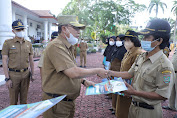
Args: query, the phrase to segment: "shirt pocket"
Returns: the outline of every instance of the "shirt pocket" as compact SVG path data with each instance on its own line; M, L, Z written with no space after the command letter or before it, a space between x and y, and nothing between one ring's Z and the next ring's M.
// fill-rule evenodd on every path
M29 61L30 49L28 48L26 49L25 50L25 59L28 63Z
M15 57L17 57L18 50L16 49L10 49L9 54L9 58L11 59L15 59Z
M142 87L147 87L145 86L151 87L155 87L155 79L152 74L153 73L151 73L147 70L143 73L142 78L143 78L142 81L143 79Z

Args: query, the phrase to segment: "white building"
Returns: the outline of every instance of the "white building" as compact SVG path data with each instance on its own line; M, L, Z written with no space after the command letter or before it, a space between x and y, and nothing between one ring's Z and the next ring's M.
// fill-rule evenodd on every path
M56 26L57 20L50 12L49 10L30 10L15 2L10 0L0 0L0 50L2 50L2 47L5 40L13 37L14 35L12 32L12 22L19 19L23 22L26 28L25 33L25 39L29 40L29 37L33 37L37 36L44 39L45 40L51 39L51 35L52 31L51 28L52 26Z

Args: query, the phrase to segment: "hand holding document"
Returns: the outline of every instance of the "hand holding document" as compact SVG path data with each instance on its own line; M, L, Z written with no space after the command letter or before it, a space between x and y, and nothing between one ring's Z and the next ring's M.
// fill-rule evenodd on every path
M95 87L91 86L87 87L86 91L86 95L91 95L106 94L113 93L127 90L127 88L123 80L121 79L123 78L118 77L120 78L118 78L115 80L109 80L101 83L95 84Z

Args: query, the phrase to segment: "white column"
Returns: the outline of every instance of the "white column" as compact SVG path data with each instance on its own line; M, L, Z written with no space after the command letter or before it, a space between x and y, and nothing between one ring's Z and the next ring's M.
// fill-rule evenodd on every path
M6 39L9 39L15 36L12 32L12 7L11 0L0 0L0 50L2 50L2 48L3 44Z
M16 20L16 12L13 8L12 11L12 22Z
M29 40L28 33L27 35L28 30L27 19L27 15L23 15L23 21L22 21L24 25L25 29L25 39L28 40Z
M49 40L51 39L52 29L51 31L52 23L49 23Z
M44 21L44 40L47 41L48 39L48 21Z

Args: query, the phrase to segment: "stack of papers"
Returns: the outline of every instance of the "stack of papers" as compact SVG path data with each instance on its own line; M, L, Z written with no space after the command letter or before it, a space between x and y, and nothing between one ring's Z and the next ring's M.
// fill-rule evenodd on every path
M86 95L92 95L105 94L114 93L123 91L127 90L126 84L125 86L123 79L122 81L122 78L118 78L115 80L111 80L96 84L95 83L95 87L94 88L93 86L87 87L86 91Z
M0 86L5 84L6 83L5 80L5 75L0 75Z
M41 114L46 111L53 106L59 102L64 98L67 96L65 95L55 98L47 100L34 103L30 104L16 105L12 105L0 111L0 118L35 118L39 116Z

